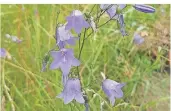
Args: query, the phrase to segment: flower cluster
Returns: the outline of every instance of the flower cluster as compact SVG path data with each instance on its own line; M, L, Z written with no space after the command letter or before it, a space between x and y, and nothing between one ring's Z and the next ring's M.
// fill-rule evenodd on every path
M126 7L128 5L124 4L101 4L100 7L101 11L97 14L96 18L90 15L91 11L88 16L84 16L84 15L81 11L77 10L72 11L70 15L66 17L66 23L64 24L59 24L56 28L56 34L55 36L56 44L59 48L58 51L54 50L50 51L50 55L52 56L53 60L51 64L50 65L50 69L52 70L56 69L60 69L62 73L62 79L64 88L61 94L58 95L57 98L61 98L63 99L65 104L67 104L71 102L71 101L75 99L76 101L80 103L84 103L87 111L89 106L89 105L85 97L85 92L83 95L83 92L79 75L79 73L77 77L71 75L71 68L76 67L78 71L78 67L81 64L79 59L80 59L81 53L84 43L85 38L82 39L83 41L79 50L79 58L78 60L74 55L74 53L73 49L65 47L68 45L75 45L78 39L80 44L81 37L82 36L80 36L84 28L84 38L86 35L86 30L90 29L91 27L93 32L97 32L97 29L101 26L105 25L106 24L110 21L112 20L116 20L118 22L120 30L122 36L126 36L128 35L125 28L124 16L123 11ZM125 87L125 83L119 83L110 79L106 79L106 78L103 74L104 79L102 82L102 89L109 99L111 104L114 105L115 101L116 98L120 98L123 97L123 91L121 90L124 85ZM155 11L156 10L152 7L147 5L132 5L136 10L147 13L154 13ZM98 26L98 22L97 21L105 12L109 15L110 19L102 25ZM139 35L136 32L134 35L133 42L138 45L143 43L144 42L144 38L143 38ZM43 66L42 71L44 71L46 67L49 57L45 55L45 58L43 62ZM74 37L71 30L74 30L78 36ZM89 37L92 34L88 34Z
M56 97L62 98L64 99L64 103L67 104L73 100L74 98L77 102L82 103L84 103L85 99L84 101L83 95L81 89L80 80L75 78L70 78L68 77L70 73L71 68L75 66L79 66L80 65L80 61L74 56L74 52L73 49L66 48L66 45L75 45L77 39L78 41L79 37L74 37L71 32L71 28L72 29L78 34L80 34L83 28L89 28L90 26L90 24L85 20L84 16L81 11L77 10L75 10L67 17L66 18L67 22L64 24L60 24L56 29L56 34L55 38L56 40L56 44L59 48L59 51L51 51L50 53L53 58L53 61L50 66L50 69L56 69L60 68L62 72L62 77L64 89L62 93L58 96Z

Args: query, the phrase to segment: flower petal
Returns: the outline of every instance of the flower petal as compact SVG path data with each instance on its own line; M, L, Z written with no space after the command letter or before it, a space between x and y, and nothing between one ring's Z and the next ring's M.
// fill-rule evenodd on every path
M7 52L4 48L0 48L0 57L5 58L7 56Z
M120 89L115 89L114 93L113 93L116 98L120 98L123 97L123 91Z
M81 93L81 92L75 95L75 100L80 103L84 103L85 101L82 94Z
M66 92L66 94L64 94L64 104L68 104L70 102L74 99L74 94L71 92Z
M123 83L121 83L117 85L116 88L121 88L125 86L127 84Z
M60 64L60 61L53 61L50 66L50 68L51 70L59 68Z
M51 53L50 53L53 58L56 59L61 59L62 55L63 54L59 51L51 51Z
M152 7L152 6L140 4L136 4L132 6L134 7L134 8L139 11L146 13L154 13L155 12L155 8Z
M75 66L79 66L80 65L80 61L74 57L73 57L72 61L72 65Z
M61 71L62 71L64 75L68 75L70 71L71 67L71 64L67 62L62 62L60 65Z
M67 43L71 45L75 45L76 41L78 38L79 37L71 37L68 41L67 39Z

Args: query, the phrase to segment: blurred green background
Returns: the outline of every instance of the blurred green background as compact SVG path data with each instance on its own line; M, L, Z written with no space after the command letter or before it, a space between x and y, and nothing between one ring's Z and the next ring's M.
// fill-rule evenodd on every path
M155 14L146 14L135 10L129 5L123 10L126 26L126 30L130 36L123 37L120 33L116 21L112 21L109 23L98 29L98 32L94 34L87 39L82 53L80 71L83 87L87 91L90 107L90 111L169 111L170 97L169 93L170 91L170 69L169 65L170 41L170 5L151 5L156 8ZM1 111L79 111L83 111L85 106L74 101L67 105L63 105L63 100L56 98L56 97L63 89L61 82L61 72L58 70L48 70L45 72L41 72L42 60L46 52L53 48L55 44L55 40L53 37L55 33L57 11L60 10L59 21L61 23L66 23L65 17L69 15L71 11L77 9L83 12L89 13L94 4L84 5L57 5L1 5L1 47L6 49L12 58L10 59L1 59L1 106ZM108 99L100 87L102 79L100 72L104 72L107 77L118 82L124 82L127 84L123 89L124 93L124 97L120 99L117 99L114 107L110 106ZM145 39L145 42L139 46L132 43L134 32L138 31ZM15 35L16 36L23 40L23 42L19 44L14 43L5 37L5 34ZM102 24L110 18L105 13L100 19L99 24ZM91 15L95 17L97 8L98 10L100 5L96 5ZM74 48L76 57L78 57L78 43Z

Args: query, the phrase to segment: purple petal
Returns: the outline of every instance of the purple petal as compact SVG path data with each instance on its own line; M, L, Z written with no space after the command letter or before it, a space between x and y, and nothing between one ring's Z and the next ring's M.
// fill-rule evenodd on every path
M68 21L65 27L66 30L71 30L73 25L72 18L73 17L70 16L66 17L67 22Z
M51 51L51 53L50 53L53 58L56 59L61 59L62 55L63 54L59 51Z
M64 104L68 104L70 102L74 99L74 94L71 92L66 92L66 94L64 96Z
M114 5L106 11L109 15L111 19L112 18L116 15L116 10L117 6L115 5Z
M66 44L65 43L64 41L60 41L57 45L59 46L59 50L60 49L64 48Z
M60 50L65 52L63 53L66 53L66 56L73 56L74 54L73 49L62 49Z
M7 54L6 50L3 48L1 48L0 51L0 57L5 58Z
M120 98L123 97L123 91L120 89L115 89L114 94L114 95L116 98Z
M75 32L78 34L80 34L82 30L82 26L75 24L74 27Z
M152 8L154 7L147 5L137 4L132 6L134 7L134 8L139 11L146 13L154 13L155 12L155 8Z
M89 25L87 21L85 21L84 17L80 11L78 10L73 11L71 14L69 14L71 15L66 18L67 22L66 28L67 30L74 29L77 34L79 34L81 32L82 28L88 28L89 26Z
M75 95L75 100L80 103L84 103L85 101L82 94L80 93L79 93Z
M127 84L123 83L121 83L116 86L117 88L121 88L125 86Z
M50 66L50 69L55 69L59 68L61 59L62 59L62 53L59 51L53 51L52 50L51 55L54 59Z
M136 44L140 45L141 44L144 42L144 38L142 38L139 34L135 33L134 36L133 42Z
M71 45L75 45L76 41L78 38L79 37L71 37L68 41L67 39L67 43Z
M90 27L90 24L86 21L84 21L83 26L86 28Z
M73 57L72 61L72 65L75 66L79 66L80 65L80 61L74 57Z
M64 62L60 64L61 71L63 72L63 75L68 75L69 73L71 68L71 64L66 62Z
M53 61L50 66L50 68L51 70L59 68L60 64L60 61Z

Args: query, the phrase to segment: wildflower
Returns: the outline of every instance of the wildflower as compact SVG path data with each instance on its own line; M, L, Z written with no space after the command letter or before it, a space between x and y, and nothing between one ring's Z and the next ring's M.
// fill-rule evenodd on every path
M115 102L115 98L119 98L123 97L123 93L121 89L125 84L123 83L118 83L115 81L109 79L105 79L102 84L102 88L104 92L107 96L109 98L110 102L112 105L113 106Z
M75 78L69 78L71 79L67 79L69 80L67 81L65 86L61 94L58 95L57 98L63 98L64 100L64 104L68 104L69 103L74 99L78 102L83 104L85 101L83 97L83 95L81 91L81 87L79 79Z
M59 51L51 51L51 55L53 58L54 59L50 66L50 69L55 69L60 68L63 73L63 75L68 75L70 71L72 65L73 66L78 66L80 65L80 61L74 57L74 54L72 49L66 49L64 48Z
M144 42L144 38L142 38L139 34L135 33L134 36L133 41L134 43L139 45L143 43Z
M75 41L79 38L77 37L73 37L73 36L70 31L71 30L66 30L65 27L65 25L61 25L57 28L56 33L57 44L60 48L64 48L66 44L67 43L71 45L75 45Z
M0 48L0 58L6 58L6 56L8 60L11 60L12 58L8 51L7 52L5 48Z
M7 53L5 49L4 48L0 48L0 56L1 58L5 58L7 55Z
M78 35L81 31L83 29L81 28L86 28L90 27L89 23L85 20L83 15L81 11L77 10L75 10L70 14L71 15L66 18L67 22L65 29L67 30L74 29Z
M152 6L140 4L136 4L132 6L134 7L134 8L139 11L146 13L154 13L155 12L155 8L152 7Z
M102 10L106 10L106 11L110 17L110 19L115 18L116 16L115 16L116 15L117 5L113 5L111 6L111 4L101 4L100 7ZM106 10L107 9L107 10Z
M129 34L126 33L124 20L123 15L124 14L119 14L119 20L118 21L120 25L120 31L122 35L123 36L127 36Z

